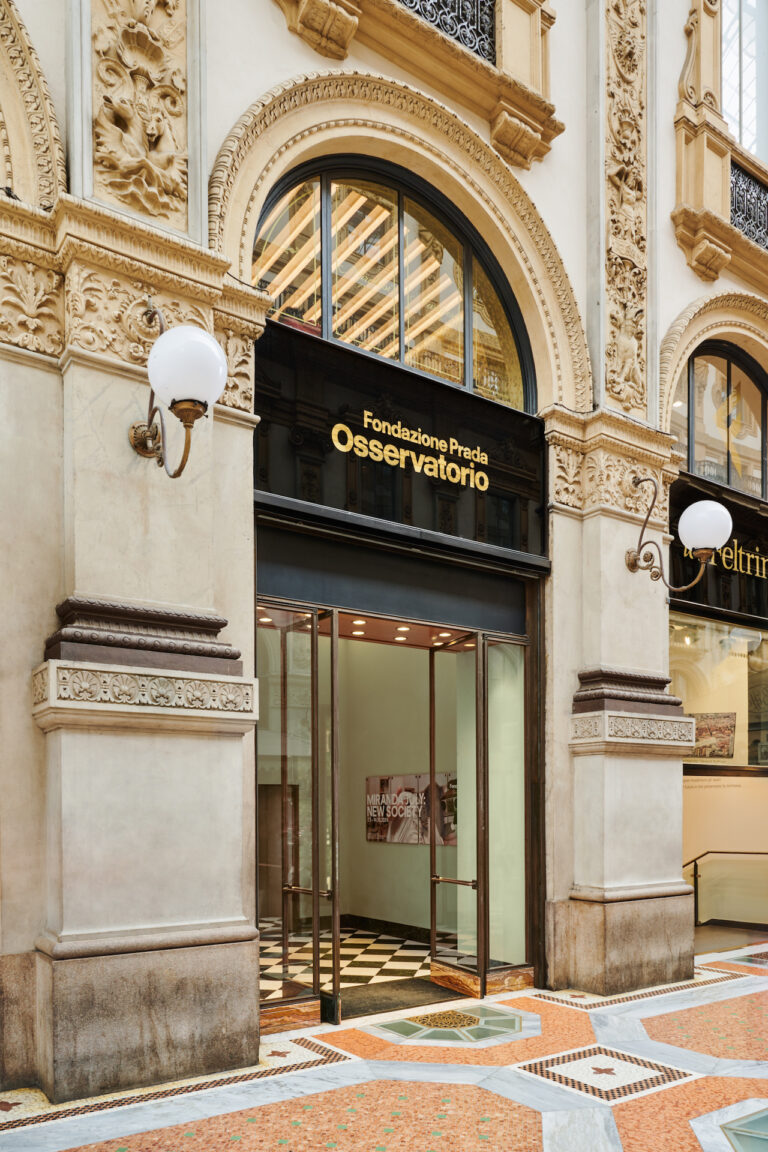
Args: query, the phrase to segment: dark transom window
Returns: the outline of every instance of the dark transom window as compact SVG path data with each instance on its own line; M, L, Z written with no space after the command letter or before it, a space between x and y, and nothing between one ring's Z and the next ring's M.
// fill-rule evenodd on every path
M521 323L514 317L515 303L488 256L482 258L471 236L410 186L377 175L325 170L278 189L266 207L259 226L253 254L252 283L273 296L270 318L327 340L337 341L518 409L534 406L529 353L521 355Z
M726 344L708 343L702 345L690 358L678 381L672 412L671 432L678 438L680 451L686 454L688 471L709 480L732 487L757 498L768 499L768 477L766 473L766 400L768 381L760 366L740 350Z

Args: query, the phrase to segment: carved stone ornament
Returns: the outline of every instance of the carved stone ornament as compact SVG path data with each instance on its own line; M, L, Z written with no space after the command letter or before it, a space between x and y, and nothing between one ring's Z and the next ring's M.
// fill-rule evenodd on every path
M99 198L163 220L182 231L187 228L187 183L188 179L186 65L187 21L186 0L92 0L94 193Z
M645 415L646 399L647 189L646 158L646 0L607 0L607 123L606 146L606 213L607 225L606 284L609 325L606 355L606 390L608 398L625 411Z
M62 277L53 270L39 267L31 262L0 255L0 338L3 342L35 352L58 356L63 346L63 303L61 291Z
M249 731L257 719L257 681L242 678L187 674L129 666L100 666L96 664L49 660L34 671L32 678L34 716L38 724L45 732L58 727L89 727L96 723L123 727L140 725L142 714L151 713L153 726L182 728L191 726L211 731Z
M230 328L220 328L216 325L214 334L224 350L227 359L228 375L226 388L218 403L247 412L252 411L254 396L254 364L253 339L250 335L241 333Z
M633 484L635 475L652 476L658 484L659 496L653 519L655 526L667 527L669 488L674 477L662 467L639 456L625 456L606 448L597 448L586 453L578 447L567 443L553 442L551 474L552 500L556 505L584 512L601 510L614 511L640 519L646 514L648 501L647 494Z
M344 59L357 29L361 8L352 0L276 0L285 14L289 29L297 34L322 55L336 59Z
M581 412L592 408L592 373L583 325L572 286L553 239L535 206L498 153L464 122L440 103L406 85L379 75L332 73L301 76L266 93L245 112L222 145L209 182L209 246L216 252L227 252L242 279L249 276L256 222L265 187L269 187L274 161L286 162L286 155L292 148L300 155L304 141L332 131L337 145L344 132L386 133L394 147L401 144L442 169L448 168L498 225L515 256L530 277L531 288L552 338L553 399ZM314 117L312 124L291 135L294 113L311 106ZM270 137L270 155L254 160ZM499 194L507 201L501 211L494 196ZM494 194L490 196L483 182L494 185ZM407 127L395 122L407 118ZM477 59L478 68L489 67Z
M90 352L109 355L136 365L145 365L151 347L158 335L156 325L148 325L144 315L147 297L146 283L108 275L78 264L70 269L66 281L66 323L67 345ZM208 310L159 294L152 299L162 309L169 327L185 323L211 330Z
M571 717L571 751L576 754L613 753L622 751L653 756L683 756L695 743L695 717L687 716L674 719L667 716L657 716L618 712L603 711Z
M19 199L49 210L66 187L65 159L54 108L39 61L13 0L0 0L0 170L6 186L10 186Z

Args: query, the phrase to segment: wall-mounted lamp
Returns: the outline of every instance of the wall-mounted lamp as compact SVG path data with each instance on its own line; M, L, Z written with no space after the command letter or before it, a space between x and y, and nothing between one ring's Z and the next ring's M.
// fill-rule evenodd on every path
M648 570L652 580L661 580L671 592L680 592L690 589L700 580L715 550L723 546L729 538L732 530L732 520L729 512L721 503L709 500L698 501L691 505L682 513L678 525L678 532L681 543L700 562L700 568L694 580L683 586L671 586L664 575L663 556L660 547L656 541L649 539L644 541L644 534L658 497L658 485L654 478L634 476L632 484L636 487L647 482L653 486L653 497L641 529L637 549L626 551L626 564L630 571ZM656 550L658 561L652 550Z
M155 458L159 466L164 466L169 478L178 478L183 471L189 456L193 425L223 393L227 378L227 361L221 346L207 331L191 325L180 325L167 330L162 312L149 301L144 316L148 324L158 321L159 335L149 354L147 368L150 387L147 421L132 423L129 434L130 442L137 453L148 458ZM164 417L156 399L165 404L181 422L185 430L185 440L181 460L174 472L169 468L166 456L166 437Z

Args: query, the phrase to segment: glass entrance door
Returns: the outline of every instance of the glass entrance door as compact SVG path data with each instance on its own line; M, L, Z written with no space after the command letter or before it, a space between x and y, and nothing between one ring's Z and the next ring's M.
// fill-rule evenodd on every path
M479 634L468 632L430 651L430 796L431 957L436 964L465 970L479 977L484 995L485 952L479 896L482 881L478 843L478 814L485 812L481 792L483 773L482 723L478 723L478 698L482 691Z
M333 1017L339 991L338 913L336 874L336 746L334 714L338 712L336 666L338 633L334 613L279 607L261 603L257 606L257 667L260 695L260 720L257 734L258 910L261 945L261 999L266 1002L312 995L327 997Z
M431 956L437 965L465 971L475 978L474 987L484 996L489 971L526 964L528 956L526 892L525 658L526 644L479 633L467 633L430 651L430 786Z

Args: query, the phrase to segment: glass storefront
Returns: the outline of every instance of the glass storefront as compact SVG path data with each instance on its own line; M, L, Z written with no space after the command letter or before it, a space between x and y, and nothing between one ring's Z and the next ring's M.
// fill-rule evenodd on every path
M253 282L274 298L266 329L256 346L255 403L260 416L255 455L257 637L260 719L257 734L257 838L262 1010L318 997L327 1019L338 1020L363 987L424 978L475 995L504 988L505 970L543 963L543 887L532 888L540 873L538 654L539 577L547 572L545 446L542 422L524 409L536 407L531 352L517 307L492 254L456 209L409 174L364 161L358 171L341 161L288 176L268 201L254 245Z

